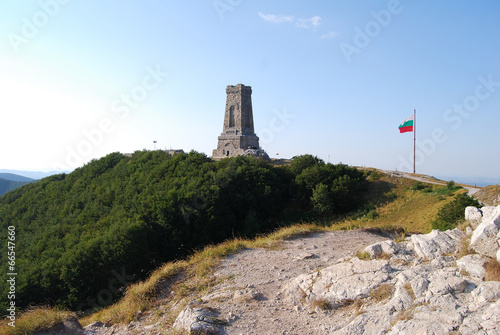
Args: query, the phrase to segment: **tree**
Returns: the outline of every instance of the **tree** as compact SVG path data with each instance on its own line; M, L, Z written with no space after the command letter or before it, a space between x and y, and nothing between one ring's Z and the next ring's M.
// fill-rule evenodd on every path
M465 193L461 193L456 195L454 200L447 204L442 207L439 211L436 218L432 223L432 229L439 229L443 231L455 228L458 222L464 219L465 207L471 206L480 207L480 203Z

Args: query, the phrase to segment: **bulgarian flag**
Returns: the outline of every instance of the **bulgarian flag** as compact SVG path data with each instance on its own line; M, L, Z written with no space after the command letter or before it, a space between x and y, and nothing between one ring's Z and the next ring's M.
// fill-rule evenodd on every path
M400 133L411 132L414 130L414 113L413 115L407 118L399 125L399 129Z

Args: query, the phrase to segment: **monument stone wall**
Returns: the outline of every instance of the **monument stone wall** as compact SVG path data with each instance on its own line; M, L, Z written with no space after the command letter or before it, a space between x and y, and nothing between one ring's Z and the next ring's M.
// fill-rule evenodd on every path
M245 154L246 150L259 149L259 140L254 131L254 126L252 104L251 98L252 90L250 86L246 86L242 84L227 86L226 91L227 96L226 101L224 123L222 132L218 139L217 149L213 150L212 158L217 160L227 157L233 157Z

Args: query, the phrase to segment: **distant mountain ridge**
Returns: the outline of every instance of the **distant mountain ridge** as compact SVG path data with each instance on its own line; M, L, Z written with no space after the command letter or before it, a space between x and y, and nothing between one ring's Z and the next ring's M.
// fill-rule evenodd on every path
M0 169L0 178L11 180L13 179L7 178L2 176L3 174L14 175L15 175L33 180L38 180L52 175L64 173L68 173L71 171L51 171L47 172L37 171L12 170L7 169Z
M0 196L1 196L8 192L27 184L35 182L39 180L56 174L67 173L67 171L52 171L48 172L36 171L28 171L16 170L0 169Z
M35 180L36 179L26 177L21 175L10 173L0 173L0 179L8 180L18 182L31 182Z
M1 196L6 193L22 186L37 181L34 179L15 174L9 173L0 173L0 196Z

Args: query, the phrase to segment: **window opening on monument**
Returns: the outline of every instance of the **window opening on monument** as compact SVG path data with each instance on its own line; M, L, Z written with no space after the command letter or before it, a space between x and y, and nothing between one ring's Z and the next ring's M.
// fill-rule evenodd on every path
M235 127L234 112L234 106L232 106L230 107L229 116L229 127L232 128L230 127Z

